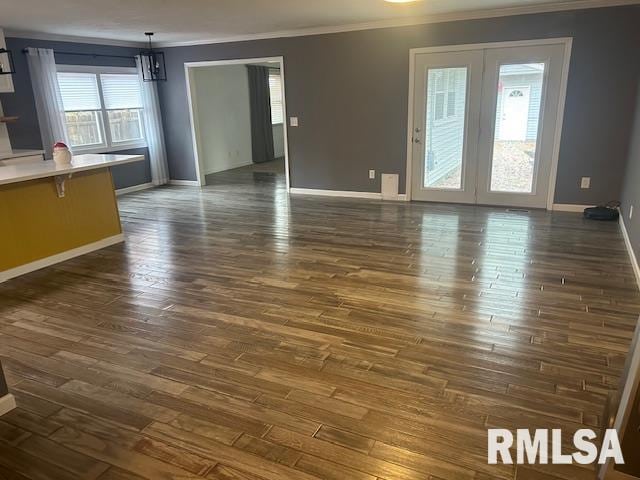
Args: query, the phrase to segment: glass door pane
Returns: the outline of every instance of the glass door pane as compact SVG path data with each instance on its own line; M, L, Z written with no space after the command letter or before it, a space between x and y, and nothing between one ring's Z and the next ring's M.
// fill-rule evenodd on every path
M480 101L482 96L484 51L480 50L428 53L416 55L413 82L413 116L410 139L412 143L411 186L411 196L412 200L466 203L475 203L475 181L477 173L477 151L480 121Z
M465 137L468 67L456 67L454 68L434 68L428 70L427 79L425 131L424 170L423 187L431 189L462 190L463 186L463 161Z
M410 196L411 200L498 205L531 208L543 208L553 202L551 182L554 156L557 155L559 110L562 89L566 86L562 76L566 73L565 57L566 43L560 40L553 43L544 42L538 45L492 47L483 49L419 54L415 57L412 82L412 116L408 140L410 144Z
M545 208L550 201L551 179L554 151L556 147L556 129L563 82L565 43L559 43L486 49L481 114L482 129L478 141L477 202L486 205L499 205L529 208Z
M545 63L522 63L500 65L498 81L498 91L496 107L490 190L494 192L534 193L534 180L535 176L542 101Z

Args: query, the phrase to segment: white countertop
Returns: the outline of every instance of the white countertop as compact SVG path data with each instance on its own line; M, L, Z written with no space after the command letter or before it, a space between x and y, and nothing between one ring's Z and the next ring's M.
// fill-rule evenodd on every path
M102 154L87 154L85 155L73 155L71 164L62 166L55 164L52 160L34 163L28 163L5 166L0 166L0 185L11 184L31 180L75 173L85 171L104 168L141 161L145 159L144 155L124 155Z
M16 158L31 156L41 155L45 154L43 150L27 150L15 149L10 151L0 152L0 160Z

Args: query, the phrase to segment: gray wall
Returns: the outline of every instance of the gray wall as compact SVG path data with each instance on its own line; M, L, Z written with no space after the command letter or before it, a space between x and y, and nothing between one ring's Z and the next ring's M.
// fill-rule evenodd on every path
M193 61L280 56L285 56L288 115L300 117L300 127L289 129L290 168L293 187L364 191L380 191L379 180L368 180L368 170L400 174L400 192L404 191L405 175L409 49L429 46L571 36L574 40L556 194L556 203L594 204L620 198L634 110L636 85L640 66L634 60L640 41L640 6L624 7L529 15L334 34L164 49L168 68L168 82L159 84L171 179L196 180L183 63ZM21 121L10 126L10 136L15 148L40 148L40 140L34 103L25 60L20 51L26 46L44 47L70 51L132 55L137 51L132 48L8 38L7 42L16 60L16 94L0 94L6 113L20 115ZM148 164L123 166L115 176L118 188L150 181ZM132 65L129 60L101 57L59 56L59 63ZM584 191L578 187L581 176L592 176L592 188Z
M640 81L638 85L637 99L635 103L636 111L627 165L625 173L625 178L622 196L622 204L621 208L624 220L636 257L640 259ZM629 218L630 210L631 205L634 207L634 213L632 218ZM640 63L640 60L636 59L636 63Z
M250 107L249 82L246 65L227 65L196 68L190 70L191 78L192 99L194 103L195 128L200 160L206 175L252 164L251 114Z
M0 364L0 398L8 394L8 389L7 385L2 368L1 362Z
M171 176L176 179L195 180L195 175L184 74L184 62L284 55L288 115L300 117L300 128L289 128L289 139L292 186L297 187L343 190L380 191L379 180L368 181L368 170L400 174L400 190L404 191L406 144L409 48L455 44L572 36L574 40L563 136L561 145L556 203L592 204L619 198L629 139L638 66L629 62L636 56L640 38L640 6L528 15L314 36L171 48L165 49L169 78L160 88ZM582 191L578 185L581 176L592 176L592 189Z
M139 49L124 47L47 41L17 38L7 38L7 48L12 51L14 59L16 71L14 78L15 93L8 93L0 94L0 100L7 115L17 115L21 118L15 123L8 124L9 135L14 149L40 149L42 146L33 94L26 59L22 51L25 47L52 48L59 51L99 54L122 55L131 55L130 59L110 57L93 57L69 55L56 55L57 64L78 65L123 66L130 67L135 65L133 57ZM113 168L113 175L116 188L123 188L152 181L147 148L117 152L123 154L143 154L147 157L147 161Z
M273 132L274 148L274 157L279 158L284 157L285 153L284 144L284 128L283 124L272 125Z

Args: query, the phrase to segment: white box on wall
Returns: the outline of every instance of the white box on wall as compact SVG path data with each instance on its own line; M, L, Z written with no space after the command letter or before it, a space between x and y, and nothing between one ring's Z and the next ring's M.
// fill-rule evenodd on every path
M382 174L381 177L382 186L381 191L383 201L384 200L398 200L399 182L399 174Z

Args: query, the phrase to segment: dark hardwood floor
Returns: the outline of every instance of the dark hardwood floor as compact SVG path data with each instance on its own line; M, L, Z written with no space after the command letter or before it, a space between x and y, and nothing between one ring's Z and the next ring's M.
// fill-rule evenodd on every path
M519 213L496 208L398 203L286 195L282 173L246 168L213 176L207 188L167 187L126 195L119 202L128 241L0 285L0 357L20 408L0 419L0 479L73 479L354 479L358 480L461 479L593 479L594 468L578 466L488 466L486 456L487 428L563 428L568 442L577 428L602 429L606 393L616 387L640 308L640 298L617 224L586 222L578 214L537 212Z

